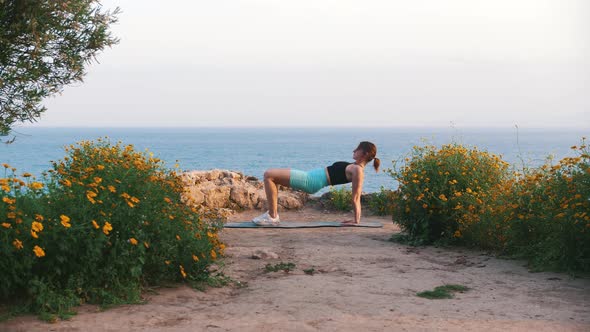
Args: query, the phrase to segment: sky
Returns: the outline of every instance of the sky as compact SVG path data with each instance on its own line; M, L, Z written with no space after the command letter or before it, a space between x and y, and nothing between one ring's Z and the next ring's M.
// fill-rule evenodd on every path
M121 43L100 53L97 63L89 64L84 82L67 86L61 94L44 100L47 110L34 126L61 127L313 127L473 127L590 128L590 1L584 0L301 0L295 1L243 0L141 0L102 0L104 8L120 7L119 22L111 28Z

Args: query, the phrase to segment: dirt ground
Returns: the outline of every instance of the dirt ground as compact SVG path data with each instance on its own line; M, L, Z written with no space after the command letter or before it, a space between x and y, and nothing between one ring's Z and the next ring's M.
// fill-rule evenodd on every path
M363 217L367 220L377 220L385 224L383 228L242 229L223 229L221 237L227 245L226 256L218 270L235 281L224 288L211 288L203 292L184 287L159 289L157 294L145 294L149 301L142 305L126 305L103 311L92 305L82 306L71 320L49 324L30 316L19 317L0 324L0 331L431 331L590 331L590 280L573 278L565 274L553 273L530 273L521 261L498 259L484 252L457 248L411 247L389 241L390 236L400 230L386 217ZM282 221L342 220L350 218L350 214L328 212L307 206L303 211L281 212ZM456 293L453 299L430 300L416 296L417 292L428 290L445 284L459 284L471 288L465 293ZM265 272L265 265L281 262L296 264L295 271ZM228 221L246 221L261 212L247 211L230 217ZM278 254L278 258L253 259L252 255L259 250ZM313 268L314 274L303 272Z

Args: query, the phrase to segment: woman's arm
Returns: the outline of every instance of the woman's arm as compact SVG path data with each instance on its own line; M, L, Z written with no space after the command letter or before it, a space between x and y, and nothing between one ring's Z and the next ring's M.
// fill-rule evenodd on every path
M361 200L362 188L364 177L363 169L359 166L355 166L352 173L353 177L352 178L352 202L354 214L354 223L359 224L361 219Z

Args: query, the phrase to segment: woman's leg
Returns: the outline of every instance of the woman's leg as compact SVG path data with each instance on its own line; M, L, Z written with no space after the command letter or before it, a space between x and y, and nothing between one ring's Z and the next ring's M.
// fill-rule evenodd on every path
M264 174L264 186L267 199L269 213L272 218L276 218L278 214L277 208L278 202L278 190L277 185L279 184L283 186L290 187L290 169L268 169Z

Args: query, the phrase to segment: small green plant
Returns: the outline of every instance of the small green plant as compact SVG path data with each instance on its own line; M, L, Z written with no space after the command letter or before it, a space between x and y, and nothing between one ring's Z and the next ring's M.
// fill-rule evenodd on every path
M296 266L294 263L289 262L287 263L281 262L274 265L270 264L270 263L265 266L265 270L267 273L270 272L276 272L280 271L289 272L294 270Z
M303 270L305 274L309 275L313 275L315 273L315 269L313 268L308 268L310 269L305 269Z
M371 195L368 204L370 211L376 215L383 216L392 215L394 210L394 205L397 201L397 192L390 190L381 187L379 192Z
M346 211L350 211L352 208L352 190L346 187L342 187L337 189L331 186L330 191L330 201L333 207L337 210Z
M453 284L446 284L448 285L438 286L434 290L430 291L425 291L417 293L417 296L426 298L431 299L448 299L453 298L453 292L464 292L470 289L465 286Z
M204 276L199 280L195 280L190 283L191 287L200 291L204 291L210 287L216 288L220 288L228 285L232 283L237 283L232 278L226 275L222 271L213 275L208 275Z

